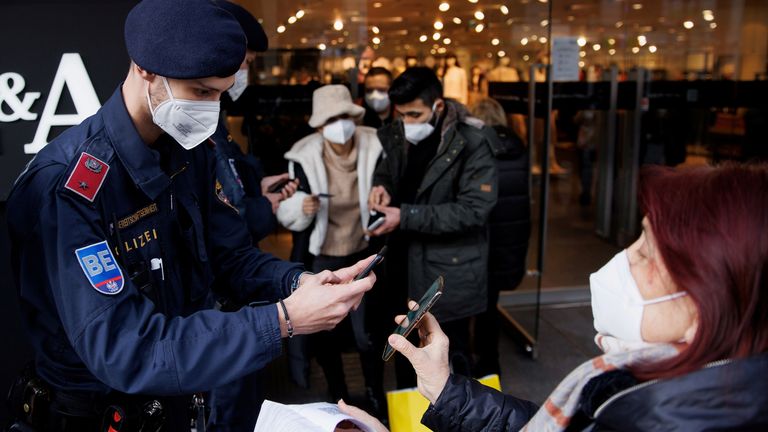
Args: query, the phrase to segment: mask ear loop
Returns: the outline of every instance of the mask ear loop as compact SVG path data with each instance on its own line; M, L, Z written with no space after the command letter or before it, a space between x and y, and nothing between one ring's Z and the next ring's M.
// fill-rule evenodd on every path
M645 306L673 300L687 295L688 293L684 291L674 293L648 300L643 300L642 304Z
M154 116L155 113L160 106L167 102L173 102L175 99L173 95L169 85L165 77L161 77L167 92L169 99L161 102L158 105L155 109L152 108L152 104L149 89L149 81L146 82L146 95L150 112Z

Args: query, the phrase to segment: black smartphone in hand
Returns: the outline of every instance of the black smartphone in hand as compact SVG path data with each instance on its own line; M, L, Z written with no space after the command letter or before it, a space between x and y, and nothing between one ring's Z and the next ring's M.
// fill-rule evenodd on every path
M267 187L267 192L270 193L277 193L281 191L285 186L293 180L288 178L289 179L283 179L276 182Z
M386 253L387 248L385 245L378 253L365 269L357 275L355 277L353 280L359 280L364 278L368 276L375 266L379 264L383 260Z
M418 302L418 309L410 310L403 321L392 333L397 334L407 337L418 324L423 317L434 305L443 293L444 284L444 280L443 276L438 276L431 286ZM387 342L382 358L385 362L391 359L395 352L394 348Z
M372 232L382 225L386 219L385 214L374 210L371 210L367 228L367 232Z

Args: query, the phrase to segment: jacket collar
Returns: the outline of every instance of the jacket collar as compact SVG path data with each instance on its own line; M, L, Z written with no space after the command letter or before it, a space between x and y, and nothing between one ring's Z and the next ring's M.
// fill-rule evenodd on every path
M120 160L133 181L151 200L155 200L170 184L170 180L160 167L158 154L154 151L143 141L127 111L122 94L122 83L102 108L105 127L111 142Z

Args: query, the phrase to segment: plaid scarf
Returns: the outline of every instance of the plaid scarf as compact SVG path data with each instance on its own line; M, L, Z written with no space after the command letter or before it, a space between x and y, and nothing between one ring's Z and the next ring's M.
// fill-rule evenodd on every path
M651 344L643 342L626 342L610 336L598 334L595 338L595 342L605 353L582 364L571 372L555 389L528 423L523 427L521 431L563 431L568 425L572 417L576 413L583 388L591 379L605 372L643 363L659 361L676 355L680 352L674 344Z

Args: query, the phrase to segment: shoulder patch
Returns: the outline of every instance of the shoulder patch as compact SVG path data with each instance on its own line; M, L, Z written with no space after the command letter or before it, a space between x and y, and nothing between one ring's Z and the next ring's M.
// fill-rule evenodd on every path
M65 188L81 196L91 202L93 202L100 189L103 184L110 167L107 163L83 151L76 164L65 185Z
M106 241L102 241L75 250L75 252L78 262L93 288L102 294L113 295L120 293L124 286L124 280L122 272L115 259Z

